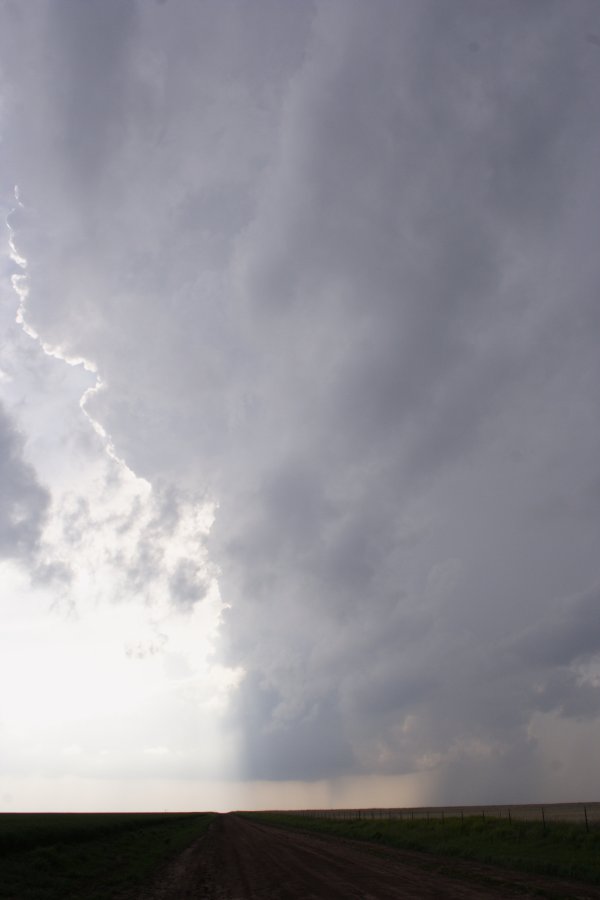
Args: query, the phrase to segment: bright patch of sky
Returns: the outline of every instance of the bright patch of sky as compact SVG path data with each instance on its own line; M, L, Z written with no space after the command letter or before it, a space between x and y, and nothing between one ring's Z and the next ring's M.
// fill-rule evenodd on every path
M9 233L9 256L21 271L16 277L5 260L0 326L3 337L3 375L0 385L1 401L28 437L24 455L52 496L35 553L24 564L9 560L0 561L0 678L5 686L1 712L2 776L76 776L103 779L130 777L216 778L234 768L233 743L221 727L228 695L242 674L213 660L222 607L214 571L207 559L205 545L214 514L209 504L159 493L115 456L108 436L84 413L83 402L97 382L93 365L63 359L59 349L46 346L26 323L27 288L26 263ZM153 795L155 804L170 806L171 799ZM11 809L20 801L9 791Z

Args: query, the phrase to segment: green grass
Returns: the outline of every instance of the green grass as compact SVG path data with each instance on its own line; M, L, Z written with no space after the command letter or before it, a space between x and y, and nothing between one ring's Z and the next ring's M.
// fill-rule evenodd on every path
M545 875L569 878L595 884L600 882L600 829L596 826L586 832L585 826L562 823L549 823L544 827L542 823L522 821L511 823L504 819L473 817L410 821L382 819L341 821L278 813L251 813L252 818L263 823L385 844L392 847L440 855L457 857Z
M206 813L198 814L0 814L0 899L8 900L71 900L117 898L140 886L152 876L161 865L180 852L206 831L214 815Z

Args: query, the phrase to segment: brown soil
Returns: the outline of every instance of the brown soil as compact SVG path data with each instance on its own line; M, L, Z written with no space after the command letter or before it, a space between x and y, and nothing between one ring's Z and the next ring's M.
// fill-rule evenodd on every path
M514 872L475 863L391 849L344 839L305 834L262 825L230 814L218 817L207 833L160 873L155 883L136 895L136 900L246 900L352 900L383 900L387 898L477 900L484 898L570 898L576 900L600 900L600 889L544 877Z

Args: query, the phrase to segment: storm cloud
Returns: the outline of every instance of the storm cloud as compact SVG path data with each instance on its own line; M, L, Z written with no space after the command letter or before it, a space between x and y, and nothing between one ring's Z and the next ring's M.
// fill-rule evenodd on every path
M34 468L24 457L23 439L4 410L0 405L0 556L17 558L29 562L34 558L39 545L41 532L49 502L48 492L39 482Z
M81 3L51 0L3 6L2 55L6 84L2 167L23 201L12 222L16 247L28 261L25 321L58 356L88 359L103 385L86 396L85 408L132 470L169 496L198 498L216 506L208 547L225 604L218 645L219 659L245 674L229 705L228 724L239 740L239 768L247 779L314 779L349 774L431 772L442 798L461 800L460 790L503 792L525 799L534 795L541 758L532 723L538 714L598 723L600 471L598 254L600 103L599 9L596 2L417 2L215 3ZM200 565L187 553L168 570L172 600L188 608L206 594L204 549ZM166 513L146 533L149 554L137 556L137 583L158 566L169 530Z

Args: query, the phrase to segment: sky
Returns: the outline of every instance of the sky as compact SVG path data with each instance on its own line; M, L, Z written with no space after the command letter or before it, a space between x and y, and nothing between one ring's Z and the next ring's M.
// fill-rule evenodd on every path
M0 537L0 809L213 809L579 801L600 797L600 324L600 7L597 0L255 0L0 0Z

